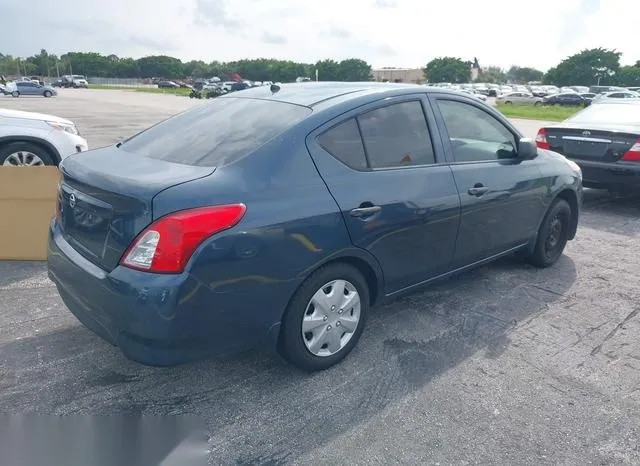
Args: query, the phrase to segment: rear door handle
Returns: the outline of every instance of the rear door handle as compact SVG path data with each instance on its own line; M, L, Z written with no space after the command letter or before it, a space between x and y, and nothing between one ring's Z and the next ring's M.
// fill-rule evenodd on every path
M353 209L348 213L353 217L361 217L359 218L371 216L381 211L381 206L370 206L368 207L361 207Z
M478 184L473 187L468 189L468 194L470 195L479 197L486 193L489 189L488 187L481 185Z

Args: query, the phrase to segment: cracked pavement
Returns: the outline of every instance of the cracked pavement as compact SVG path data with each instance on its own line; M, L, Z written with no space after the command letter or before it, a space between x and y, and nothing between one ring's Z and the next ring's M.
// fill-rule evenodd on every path
M556 266L540 271L511 257L441 283L373 310L360 343L343 363L327 371L310 375L300 373L280 360L254 351L172 368L145 367L124 359L119 351L80 325L64 306L46 275L43 262L0 262L0 412L52 414L194 414L205 420L211 437L209 459L212 464L581 464L640 464L640 254L640 198L615 198L601 192L587 190L578 234ZM107 91L63 90L57 99L0 100L0 106L48 112L76 120L92 146L105 144L165 117L197 103L180 97ZM527 136L534 136L540 122L515 121Z

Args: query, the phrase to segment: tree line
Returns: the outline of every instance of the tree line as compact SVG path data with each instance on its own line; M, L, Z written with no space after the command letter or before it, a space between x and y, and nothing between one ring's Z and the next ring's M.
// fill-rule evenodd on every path
M91 77L134 78L149 78L156 77L170 79L219 77L223 79L234 72L250 80L290 82L299 77L307 77L314 79L316 70L321 81L367 81L373 79L371 66L365 61L355 58L339 61L328 59L312 63L300 63L288 60L264 59L246 59L228 62L194 60L185 62L173 57L163 55L149 56L136 59L90 52L71 52L57 56L43 49L37 54L23 59L0 53L0 75L11 76L55 76L67 74L80 74ZM605 85L640 86L640 60L629 66L620 66L621 53L614 50L597 48L584 50L565 59L545 73L532 67L513 66L507 70L496 66L479 67L477 81L495 83L540 81L561 86L598 84ZM439 57L430 61L423 70L425 78L430 83L441 82L464 83L469 82L473 62L454 57Z
M494 83L510 82L522 84L532 81L541 81L545 84L551 84L559 86L581 85L586 86L595 85L640 86L640 60L633 65L621 66L620 61L621 53L614 50L600 48L583 50L566 58L545 73L539 70L529 67L512 66L508 71L494 65L479 69L477 82ZM439 82L464 83L469 82L472 62L454 57L440 57L429 62L423 70L426 78L432 83Z
M170 79L219 77L223 79L236 72L244 78L259 81L267 80L285 82L295 81L299 77L315 78L316 69L320 80L327 81L367 81L372 79L372 68L367 62L355 58L338 61L329 59L311 63L299 63L287 60L265 59L247 59L228 62L213 61L208 63L200 60L184 62L179 59L164 55L148 56L137 59L120 57L92 52L69 52L58 57L42 49L40 53L23 59L9 55L0 54L0 74L7 76L17 75L24 76L56 76L68 74L80 74L90 77L133 78L161 78Z

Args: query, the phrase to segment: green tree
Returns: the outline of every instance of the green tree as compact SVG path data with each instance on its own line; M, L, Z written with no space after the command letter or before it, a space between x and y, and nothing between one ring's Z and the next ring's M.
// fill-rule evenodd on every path
M211 68L208 64L203 61L198 61L194 60L184 64L183 68L185 76L195 78L211 78Z
M423 71L428 82L433 83L441 82L462 83L468 82L470 78L471 61L463 61L462 59L453 57L440 57L432 60L427 64Z
M179 59L172 57L161 55L156 56L151 56L143 57L137 60L136 61L139 71L141 77L145 78L158 77L173 79L184 77L183 63Z
M507 71L506 76L507 80L516 83L521 84L525 84L531 81L542 81L544 74L542 71L529 67L520 67L514 65Z
M42 76L51 76L55 75L56 65L58 58L54 55L50 55L45 49L41 49L40 53L27 58L26 62L32 65L33 73Z
M341 72L340 63L334 60L326 59L317 62L314 66L314 75L317 68L318 72L318 79L321 81L339 81L341 78Z
M504 83L506 79L505 73L503 69L499 67L495 66L491 66L484 68L482 68L479 74L478 79L479 82L490 83Z
M8 55L3 55L0 59L0 74L5 76L9 76L18 74L22 74L22 69L19 58Z
M587 86L595 84L609 85L616 82L616 74L620 68L619 60L622 53L616 51L602 48L584 50L563 60L555 67L550 69L546 74L544 80L549 83L561 86L576 85L583 85Z
M360 59L353 58L344 60L339 63L339 72L341 81L359 82L364 81L369 81L373 79L372 70L371 66L367 62Z
M640 62L636 62L635 66L625 66L620 68L617 74L617 84L623 86L629 87L634 86L640 86Z

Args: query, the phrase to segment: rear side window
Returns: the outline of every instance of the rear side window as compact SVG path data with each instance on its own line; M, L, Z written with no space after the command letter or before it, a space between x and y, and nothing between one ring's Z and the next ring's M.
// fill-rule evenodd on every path
M391 105L370 111L359 116L358 119L369 163L372 168L384 168L417 165L435 164L434 152L423 109L420 101L410 101Z
M330 129L317 138L319 145L342 162L350 167L359 170L367 169L367 163L364 148L358 127L354 117Z
M120 149L156 159L196 166L219 166L230 163L253 151L302 120L312 112L310 108L277 101L226 97L215 99L212 103L189 110L162 122L136 135L122 144Z

